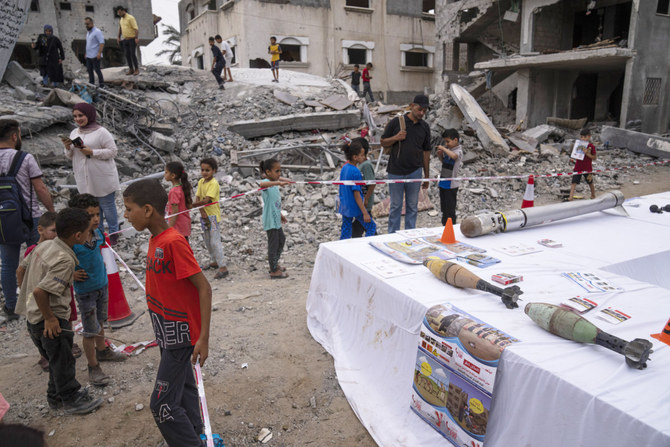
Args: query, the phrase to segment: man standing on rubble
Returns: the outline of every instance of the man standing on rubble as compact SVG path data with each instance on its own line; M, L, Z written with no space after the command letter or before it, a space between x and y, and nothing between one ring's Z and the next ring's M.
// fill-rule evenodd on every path
M431 149L431 134L429 125L422 119L429 108L429 99L424 95L416 95L410 106L410 111L389 121L381 137L381 145L385 148L391 148L387 171L389 180L422 179L422 170L425 178L429 178L429 168ZM418 200L420 188L428 188L429 182L415 182L389 183L390 205L388 227L388 233L399 231L404 198L406 208L405 219L405 229L415 229L418 210Z
M127 75L139 75L139 66L137 56L137 47L139 44L139 31L137 23L134 17L127 13L127 9L121 5L116 8L117 15L120 17L120 23L117 40L123 49L129 68Z
M94 20L90 17L86 17L84 21L87 30L85 55L87 71L89 76L89 84L95 84L95 77L94 73L97 74L100 87L104 87L104 79L101 70L101 62L103 49L105 40L101 30L94 26Z

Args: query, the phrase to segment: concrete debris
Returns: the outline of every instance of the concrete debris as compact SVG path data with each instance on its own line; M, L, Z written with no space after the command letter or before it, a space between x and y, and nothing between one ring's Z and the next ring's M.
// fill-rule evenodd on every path
M273 436L272 432L267 428L262 428L259 433L257 437L258 441L264 444L271 440Z
M41 104L47 107L52 106L59 106L72 108L75 105L84 101L80 96L72 92L57 88L53 88L46 97Z
M341 129L355 127L360 124L360 111L348 111L346 112L328 112L304 114L298 114L268 118L263 120L249 120L233 122L228 126L228 130L235 132L246 138L257 138L257 137L274 135L289 131L303 131L317 129Z
M56 124L63 123L70 123L72 120L72 110L61 106L47 107L37 107L33 105L32 107L22 108L17 109L2 116L3 119L13 119L20 122L22 136L41 131Z
M37 86L33 78L25 69L23 69L19 63L15 61L9 61L2 80L8 83L12 88L23 87L33 90L37 90Z
M170 153L174 152L176 145L176 140L170 137L157 132L152 132L150 141L152 146L153 146L160 151Z
M353 105L353 101L345 96L341 95L333 95L321 101L321 105L322 104L335 110L340 111L347 109Z
M531 137L528 137L523 134L519 133L513 133L506 136L518 149L528 152L535 152L538 142L537 140Z
M28 100L33 101L36 99L36 95L33 91L22 86L16 86L14 89L16 96L19 100Z
M297 96L292 95L287 92L280 90L274 90L273 95L274 93L274 97L285 104L293 106L300 98Z
M394 113L403 112L406 108L405 106L389 105L383 105L379 107L378 107L376 112L379 114Z
M554 157L556 157L560 155L561 149L560 145L550 144L541 144L540 147L540 154L543 155Z
M659 136L623 129L607 126L603 126L600 139L607 145L627 149L631 151L663 159L670 159L670 138L663 138Z
M484 147L493 154L498 155L507 155L509 152L509 147L491 121L483 111L475 99L461 86L457 84L451 84L450 89L450 93L471 127L475 130Z
M546 124L553 125L561 127L568 129L579 130L583 128L588 120L588 118L572 119L567 119L555 117L546 117Z
M542 143L546 141L551 134L561 137L565 137L565 132L564 132L556 127L545 124L543 124L527 130L522 133L523 136L531 138L537 141L537 143Z

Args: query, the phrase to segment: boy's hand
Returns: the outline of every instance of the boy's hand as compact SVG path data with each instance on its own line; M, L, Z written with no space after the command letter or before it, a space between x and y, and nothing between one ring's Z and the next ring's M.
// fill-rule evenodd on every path
M284 224L288 223L288 222L285 216L282 215L281 218L281 223Z
M58 336L59 336L61 332L61 328L58 320L55 316L45 320L44 325L44 330L43 335L48 338L53 339Z
M368 223L371 222L371 218L369 214L366 209L363 214L364 222Z
M74 281L82 282L88 279L88 275L84 269L76 269L73 275L74 277Z
M282 181L280 181L278 186L280 186L281 187L290 185L290 182Z
M205 361L208 356L208 341L201 338L195 344L193 352L191 361L193 365L195 365L199 355L200 359L199 363L201 367L204 366Z

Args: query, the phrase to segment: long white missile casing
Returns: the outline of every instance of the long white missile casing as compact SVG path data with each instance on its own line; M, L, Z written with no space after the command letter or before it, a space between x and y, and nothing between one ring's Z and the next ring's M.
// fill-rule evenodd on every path
M460 227L461 232L467 237L475 237L495 232L506 232L519 230L529 227L612 208L622 205L625 199L621 191L615 190L603 194L595 199L557 203L548 205L512 210L505 212L490 212L468 217L462 220Z

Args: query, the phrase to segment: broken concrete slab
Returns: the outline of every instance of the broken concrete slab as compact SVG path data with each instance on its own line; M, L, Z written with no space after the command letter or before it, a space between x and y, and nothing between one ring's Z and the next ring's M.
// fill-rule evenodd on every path
M451 95L465 117L470 126L476 131L478 137L484 148L493 154L498 155L507 155L509 152L509 147L494 125L481 108L477 102L467 90L458 84L451 84L450 89Z
M568 119L555 117L546 117L546 124L553 125L565 128L577 130L582 129L585 125L589 118L572 119Z
M10 61L5 71L4 76L2 80L8 83L11 87L15 88L20 87L29 88L35 88L37 87L34 81L27 71L23 69L19 63L15 61Z
M395 105L385 105L378 107L376 111L379 114L383 114L388 113L401 112L406 109L404 108L406 107Z
M234 122L228 125L228 130L239 134L247 138L252 138L275 135L287 131L300 131L318 129L338 129L356 127L360 124L360 111L355 111L337 112L327 112L303 114L296 114L270 118L262 120L247 120Z
M538 142L536 139L526 136L520 133L512 133L506 136L518 149L528 152L535 152Z
M284 103L293 106L299 99L300 98L296 96L284 91L280 90L274 90L273 94L275 98Z
M561 152L561 146L559 145L545 144L540 144L540 154L543 155L555 157L559 156Z
M621 148L625 148L631 151L648 155L664 159L670 159L670 138L665 138L655 135L649 134L608 126L603 126L601 130L600 140L607 145Z
M3 115L2 119L13 119L18 121L20 125L22 136L29 135L33 132L38 132L55 124L60 123L68 123L72 121L72 110L68 108L57 106L52 107L41 107L27 111L23 111L10 115Z
M14 88L14 90L15 94L18 99L23 100L27 100L34 101L36 98L35 92L29 89L22 86L18 86Z
M174 152L176 145L176 140L170 137L157 132L152 132L150 142L157 150L165 152L170 153Z
M305 102L305 106L310 107L321 107L322 105L319 101L311 100L306 100Z
M72 107L77 104L85 101L78 95L72 92L57 88L53 88L47 96L42 102L42 106L57 106Z
M436 124L445 130L451 128L459 129L462 125L464 120L464 116L460 109L456 106L450 106L446 113L444 117L439 119Z
M350 107L354 103L350 99L345 96L341 95L333 95L319 102L324 105L338 111L344 110Z
M566 134L558 128L545 124L543 124L527 130L522 133L523 136L535 139L538 143L542 143L547 140L550 135L555 134L563 136Z

